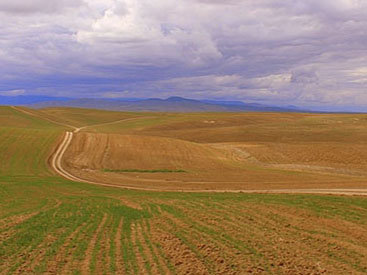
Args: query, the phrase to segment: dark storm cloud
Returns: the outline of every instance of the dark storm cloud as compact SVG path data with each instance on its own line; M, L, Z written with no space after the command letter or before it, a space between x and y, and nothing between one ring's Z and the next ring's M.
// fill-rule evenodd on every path
M236 0L224 1L188 0L179 2L170 0L87 0L83 1L3 0L0 4L0 63L0 91L17 91L81 97L124 96L133 97L168 96L174 94L188 97L249 100L280 104L354 106L367 105L367 95L364 88L367 83L367 5L366 1L350 0L286 0L282 1L268 0Z

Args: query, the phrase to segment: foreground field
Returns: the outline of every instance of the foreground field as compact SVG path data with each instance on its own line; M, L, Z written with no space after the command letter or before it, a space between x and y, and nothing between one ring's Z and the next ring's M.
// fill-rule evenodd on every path
M0 269L2 274L13 273L41 273L45 272L62 274L77 273L111 274L116 273L139 274L244 274L248 272L259 273L346 274L367 272L367 200L362 198L302 195L190 194L164 193L152 193L109 189L82 184L68 182L54 178L11 178L1 177Z
M198 193L133 191L119 188L108 188L70 181L59 177L48 167L48 162L62 139L65 131L71 129L9 108L0 108L0 159L0 274L209 274L285 273L290 274L361 274L367 272L367 201L366 197L289 194ZM145 153L152 140L159 142L164 141L178 150L191 150L193 145L198 156L212 156L213 170L221 165L231 173L237 162L228 152L220 149L218 142L213 146L188 140L178 141L172 137L162 140L156 135L140 135L136 129L134 135L145 136L140 139L131 139L131 134L121 137L124 143L132 144ZM157 150L152 151L147 163L130 156L130 164L143 163L138 169L159 170L159 145ZM75 135L75 141L86 139L97 139L99 144L112 137L100 133L92 135L97 129L85 128ZM169 154L164 165L177 162L190 168L190 154L183 156ZM156 173L137 173L149 180L162 177ZM124 129L125 122L97 127ZM343 175L347 183L354 183L356 175ZM109 122L108 113L96 123ZM79 142L75 142L73 148L86 148ZM118 148L120 142L116 138L112 144ZM195 165L205 169L200 159ZM132 118L124 115L113 119ZM94 168L87 160L87 169ZM350 170L359 170L352 163ZM166 168L171 169L179 168L174 165ZM138 120L126 123L143 123ZM126 172L124 176L131 177L130 172ZM96 149L95 155L103 154ZM149 166L152 161L158 166ZM115 167L123 168L118 162ZM162 173L166 176L176 173ZM65 123L60 115L60 123ZM333 171L330 177L336 177ZM126 152L133 149L125 148Z

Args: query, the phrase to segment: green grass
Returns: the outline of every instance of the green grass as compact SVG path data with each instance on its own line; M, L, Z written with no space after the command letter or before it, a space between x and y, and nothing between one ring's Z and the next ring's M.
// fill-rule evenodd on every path
M74 126L79 127L91 125L95 125L112 122L114 121L132 118L144 116L142 113L125 112L109 111L88 109L74 108L48 108L46 109L42 109L41 112L43 114L54 120L64 123L70 124Z
M163 169L143 170L145 169L105 169L102 171L106 172L125 173L186 173L187 171L180 169L175 170Z
M47 160L50 155L50 149L55 145L58 138L61 137L62 132L58 129L34 129L12 128L8 128L0 127L0 150L1 154L0 163L0 171L1 175L11 175L18 176L25 175L34 176L42 174L50 174L47 164Z

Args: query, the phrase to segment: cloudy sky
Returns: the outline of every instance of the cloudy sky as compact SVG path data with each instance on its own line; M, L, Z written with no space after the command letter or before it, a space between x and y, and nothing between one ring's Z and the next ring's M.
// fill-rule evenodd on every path
M171 0L0 0L0 95L30 95L34 94L73 97L166 97L174 95L195 98L238 100L280 105L317 106L363 110L367 105L367 1L360 0Z

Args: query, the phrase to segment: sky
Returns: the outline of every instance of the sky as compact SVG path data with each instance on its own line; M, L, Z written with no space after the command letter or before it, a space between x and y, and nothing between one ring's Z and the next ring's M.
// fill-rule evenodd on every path
M367 110L367 0L359 0L168 0L0 0L0 95L40 95L70 97L136 98L180 96L197 99L237 100L276 105L291 105L340 110Z

